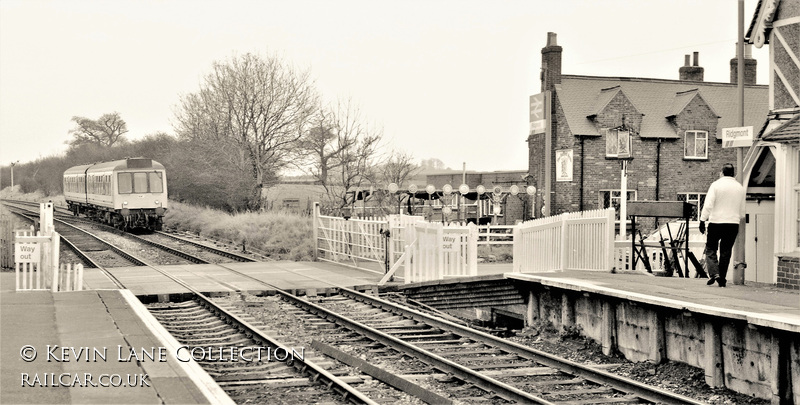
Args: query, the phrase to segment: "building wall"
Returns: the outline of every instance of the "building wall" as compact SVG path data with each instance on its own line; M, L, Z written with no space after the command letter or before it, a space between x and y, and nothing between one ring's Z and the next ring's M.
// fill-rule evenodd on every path
M636 190L638 200L677 201L679 193L705 193L712 182L717 179L723 163L735 163L735 149L723 149L716 132L718 118L701 97L696 97L672 120L678 139L662 139L660 158L658 157L659 139L641 137L641 115L625 96L623 92L619 92L595 119L598 128L614 128L623 125L631 131L631 148L633 159L628 162L628 190ZM552 118L554 133L553 150L573 149L573 182L553 182L553 204L551 215L581 210L581 193L583 197L583 211L601 208L601 190L620 190L621 165L620 160L606 157L606 140L604 136L575 137L566 124L565 115L556 95L556 104ZM535 186L542 189L544 185L544 134L529 137L529 165ZM707 159L693 160L684 158L684 133L688 130L703 130L708 132ZM640 225L647 231L655 229L655 220L640 220ZM555 172L555 158L550 169ZM580 174L583 165L583 182Z
M783 288L796 290L800 290L800 258L796 257L784 256L779 258L777 272L777 286Z

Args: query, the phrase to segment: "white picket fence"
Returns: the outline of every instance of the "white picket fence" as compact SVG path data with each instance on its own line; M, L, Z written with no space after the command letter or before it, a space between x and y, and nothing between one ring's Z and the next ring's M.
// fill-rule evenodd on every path
M514 228L513 267L514 272L537 272L561 270L597 270L606 271L611 269L614 246L614 208L608 209L568 213L521 223Z
M74 291L83 289L83 264L78 264L74 267L70 264L59 264L60 236L54 229L53 220L53 203L42 203L40 207L40 230L35 232L32 227L28 230L14 230L15 276L15 286L17 291Z

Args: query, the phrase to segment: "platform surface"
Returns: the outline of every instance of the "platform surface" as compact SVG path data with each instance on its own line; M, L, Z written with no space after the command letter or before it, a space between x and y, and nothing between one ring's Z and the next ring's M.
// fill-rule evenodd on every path
M166 361L152 361L147 358L138 363L134 357L130 362L130 348L153 351L169 345L135 312L138 302L132 294L118 290L98 290L53 293L46 291L14 292L14 273L2 272L0 276L0 404L50 403L141 404L189 404L218 402L207 395L210 377L196 373L168 357ZM31 362L23 360L23 349L27 347L33 347L37 354ZM101 377L105 374L118 377Z
M743 285L736 285L729 282L725 288L706 284L707 279L670 277L659 277L643 272L627 272L613 273L601 271L579 271L575 270L531 273L513 273L511 263L488 263L478 265L478 278L488 279L495 278L510 278L538 283L555 287L590 293L597 293L677 309L687 308L695 312L726 316L739 319L747 319L749 323L762 326L773 327L800 333L800 291L784 289L771 285L747 282ZM455 278L446 280L411 284L406 284L403 288L426 285L465 282L475 278Z

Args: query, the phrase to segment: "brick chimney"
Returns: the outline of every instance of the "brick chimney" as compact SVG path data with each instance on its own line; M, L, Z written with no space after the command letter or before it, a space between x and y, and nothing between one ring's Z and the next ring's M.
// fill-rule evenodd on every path
M693 63L690 67L690 55L685 55L685 65L679 69L679 80L684 81L703 81L704 77L704 68L699 66L699 52L693 52Z
M744 84L748 85L752 85L756 84L757 60L752 57L752 44L745 44L744 49ZM730 83L737 84L738 80L738 62L737 57L730 60ZM738 56L738 52L734 54Z
M562 47L558 46L557 43L556 33L548 32L547 44L541 51L542 55L541 88L542 92L549 90L553 90L555 85L561 83L561 75Z

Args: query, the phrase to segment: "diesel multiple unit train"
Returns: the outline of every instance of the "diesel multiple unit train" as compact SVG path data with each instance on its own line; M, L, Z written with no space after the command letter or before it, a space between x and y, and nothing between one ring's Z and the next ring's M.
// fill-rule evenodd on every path
M75 215L82 214L123 230L136 229L161 230L167 206L167 186L164 165L147 158L128 158L128 159L77 166L67 169L63 176L64 196L69 208Z

